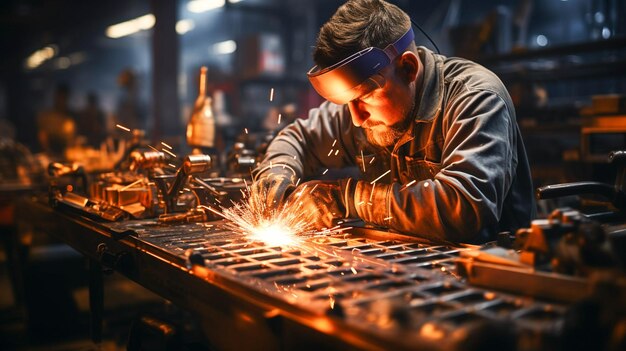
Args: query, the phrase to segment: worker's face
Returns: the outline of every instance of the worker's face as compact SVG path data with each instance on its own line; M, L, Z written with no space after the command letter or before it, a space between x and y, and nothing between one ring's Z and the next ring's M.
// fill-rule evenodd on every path
M415 83L420 64L415 55L411 54L409 66L402 62L404 55L391 65L380 72L385 78L385 85L373 90L348 103L349 108L354 125L363 128L370 143L381 146L392 146L406 132L413 118L412 113L415 103Z

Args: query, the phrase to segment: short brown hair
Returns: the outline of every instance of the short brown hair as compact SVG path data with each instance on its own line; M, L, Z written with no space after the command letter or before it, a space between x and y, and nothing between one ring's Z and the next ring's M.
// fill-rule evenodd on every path
M410 18L406 13L396 6L381 0L349 0L339 8L331 18L320 29L313 55L314 62L321 67L327 67L367 47L374 47L383 48L401 37L411 26Z

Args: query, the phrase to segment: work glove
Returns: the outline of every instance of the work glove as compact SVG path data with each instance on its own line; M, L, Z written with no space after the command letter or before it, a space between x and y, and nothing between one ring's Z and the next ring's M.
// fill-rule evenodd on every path
M250 207L259 213L265 216L269 216L273 210L280 208L284 204L285 200L296 188L294 178L296 177L290 172L275 172L265 174L257 179L250 187L249 200Z
M357 215L354 203L354 192L357 182L349 177L345 179L330 181L310 181L300 185L291 193L286 202L289 206L293 206L295 211L302 214L308 218L312 227L319 230L325 228L331 228L333 225L333 218L339 218L356 217Z

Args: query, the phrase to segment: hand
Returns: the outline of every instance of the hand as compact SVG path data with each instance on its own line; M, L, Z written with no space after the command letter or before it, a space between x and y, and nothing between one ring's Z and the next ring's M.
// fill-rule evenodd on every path
M271 211L283 205L286 199L293 191L296 187L293 181L293 176L285 174L277 174L271 173L257 179L250 187L249 202L251 208L256 209L261 213L269 215Z
M349 178L335 181L310 181L303 184L296 188L287 199L288 206L293 206L294 210L309 217L312 225L315 229L332 228L334 218L345 218L351 215L356 215L354 208L353 199L354 187L357 182Z

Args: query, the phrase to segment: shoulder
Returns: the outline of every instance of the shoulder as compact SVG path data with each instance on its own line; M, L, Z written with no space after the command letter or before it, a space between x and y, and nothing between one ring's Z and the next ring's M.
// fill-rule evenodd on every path
M308 115L308 119L309 123L331 125L336 126L336 128L341 128L346 124L351 124L351 120L349 111L347 105L338 105L328 101L324 101L320 106L310 109Z
M449 57L444 59L443 72L445 84L451 87L464 88L462 89L477 91L486 91L494 93L502 98L506 99L508 95L506 87L496 74L485 67L475 62L463 58L455 57Z
M346 114L346 105L338 105L333 103L329 101L324 101L319 107L313 108L309 110L309 118L328 116L329 117L342 116Z

